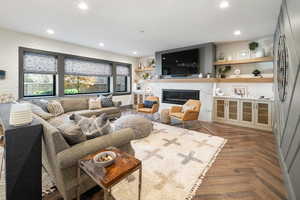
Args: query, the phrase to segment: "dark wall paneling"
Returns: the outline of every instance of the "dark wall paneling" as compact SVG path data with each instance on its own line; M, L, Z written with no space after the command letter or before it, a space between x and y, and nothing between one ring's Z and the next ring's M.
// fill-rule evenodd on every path
M282 159L282 163L288 189L289 189L290 199L295 200L300 198L300 118L300 79L299 75L300 65L300 0L283 0L281 11L278 20L278 24L274 39L274 53L275 57L274 70L275 101L274 110L274 131L279 143L279 153ZM288 67L286 91L286 97L283 103L280 99L279 91L280 85L277 79L281 72L278 72L279 66L277 62L278 56L277 52L279 48L278 44L279 38L285 37L285 42L287 47L288 57Z

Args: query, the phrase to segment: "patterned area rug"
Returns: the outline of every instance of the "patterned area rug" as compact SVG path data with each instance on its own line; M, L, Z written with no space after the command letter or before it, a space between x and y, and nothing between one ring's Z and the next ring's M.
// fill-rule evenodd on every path
M185 129L175 127L154 122L155 129L151 135L143 139L133 141L132 145L135 150L136 157L143 161L143 169L142 200L156 200L160 199L167 200L188 200L192 199L201 183L206 173L227 141L223 138ZM132 177L115 186L112 192L117 199L137 199L138 173L135 173Z

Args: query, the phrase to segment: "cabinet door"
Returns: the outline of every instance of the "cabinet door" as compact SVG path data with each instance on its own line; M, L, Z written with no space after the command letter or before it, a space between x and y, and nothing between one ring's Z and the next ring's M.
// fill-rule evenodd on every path
M235 122L238 122L239 120L239 101L237 100L228 100L227 105L227 120Z
M226 101L223 99L216 99L215 102L215 119L220 120L225 120L226 118L226 111L225 107L226 105Z
M252 101L241 101L240 110L241 120L240 118L241 123L252 125L253 125L254 121L253 103Z
M271 104L267 102L258 102L256 103L255 104L255 126L265 127L266 128L270 128L271 126Z

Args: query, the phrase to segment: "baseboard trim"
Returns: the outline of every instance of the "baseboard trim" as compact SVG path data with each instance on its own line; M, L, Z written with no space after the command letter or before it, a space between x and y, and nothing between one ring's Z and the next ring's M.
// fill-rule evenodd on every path
M279 157L280 164L283 174L284 178L284 182L288 193L288 199L291 200L297 200L295 195L293 187L289 176L287 167L284 161L284 160L280 147L280 143L279 138L274 135L276 138L277 146L277 150Z

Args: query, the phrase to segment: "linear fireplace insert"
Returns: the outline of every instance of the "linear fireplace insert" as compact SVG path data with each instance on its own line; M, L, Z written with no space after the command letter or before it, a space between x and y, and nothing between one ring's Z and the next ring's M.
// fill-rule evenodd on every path
M199 100L200 98L200 91L198 90L186 90L168 89L163 89L162 92L162 102L164 103L177 104L181 105L185 104L187 100L192 99Z

